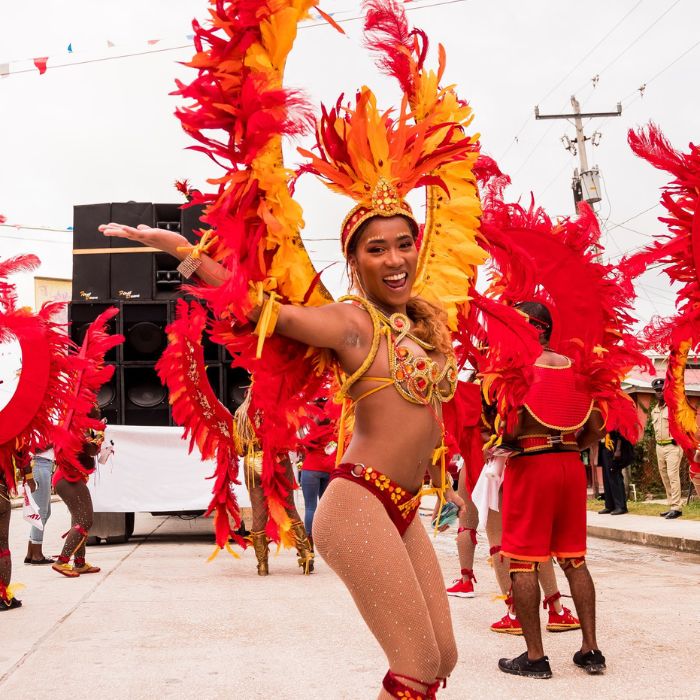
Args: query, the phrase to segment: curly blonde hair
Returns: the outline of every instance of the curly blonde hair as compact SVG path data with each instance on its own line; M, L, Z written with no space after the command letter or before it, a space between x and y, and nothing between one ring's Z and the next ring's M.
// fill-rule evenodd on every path
M412 333L420 339L434 346L437 350L445 355L453 354L453 349L451 335L447 325L447 314L436 305L420 297L412 297L407 304L407 314L413 322Z

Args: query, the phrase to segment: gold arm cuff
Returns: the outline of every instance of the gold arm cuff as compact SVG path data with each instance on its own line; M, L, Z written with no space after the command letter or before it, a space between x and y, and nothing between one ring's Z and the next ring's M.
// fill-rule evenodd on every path
M34 473L32 472L27 472L29 473L25 473L24 476L25 481L27 480L34 479Z
M200 266L202 262L201 258L195 257L190 253L177 267L177 271L184 277L188 279L195 273Z
M256 353L256 357L260 359L265 339L270 337L274 332L279 316L281 308L281 304L277 299L277 294L271 291L263 304L259 318L253 334L258 337L258 341Z

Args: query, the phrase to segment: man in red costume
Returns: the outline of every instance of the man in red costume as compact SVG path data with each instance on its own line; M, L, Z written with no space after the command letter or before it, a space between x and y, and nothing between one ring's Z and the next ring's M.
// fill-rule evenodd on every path
M503 528L502 555L511 559L510 569L515 607L527 645L527 651L514 659L500 659L499 668L506 673L537 678L550 678L552 674L548 658L544 655L539 618L540 596L537 571L540 563L556 556L568 580L583 634L583 645L574 656L574 663L591 674L605 671L605 660L597 645L595 633L595 589L585 562L586 546L586 476L579 452L602 436L603 422L600 412L594 409L592 397L584 379L575 369L571 359L548 348L552 327L551 314L543 304L526 302L516 306L540 333L539 339L544 350L533 366L532 382L519 413L517 425L504 441L515 450L506 467L503 489Z

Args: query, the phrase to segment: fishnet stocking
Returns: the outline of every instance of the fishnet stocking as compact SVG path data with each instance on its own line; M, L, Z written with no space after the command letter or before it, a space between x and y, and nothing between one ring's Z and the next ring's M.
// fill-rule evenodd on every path
M0 480L0 553L7 551L9 548L9 531L11 508L7 486ZM10 585L12 567L10 556L0 556L0 593L3 593L6 587Z
M74 527L78 525L87 532L93 525L93 507L90 493L86 484L83 480L73 483L61 478L56 484L55 488L56 492L66 505L71 515L71 527L65 539L61 557L66 558L73 556L79 559L85 557L85 537Z
M446 677L454 667L457 657L450 613L442 575L435 553L421 522L416 518L402 539L380 501L364 488L344 479L335 479L330 484L315 514L313 526L314 542L319 553L347 586L365 622L381 646L394 673L419 679L427 684L439 677ZM378 698L391 698L389 694L382 689ZM406 681L407 685L423 691L422 686Z
M478 512L476 507L473 503L466 487L466 468L460 470L458 485L458 494L464 501L466 505L466 510L464 515L460 515L459 520L459 527L468 529L458 533L457 538L457 547L460 565L460 569L467 569L472 570L474 563L474 557L476 546L469 530L475 530L478 526ZM464 576L462 580L466 580Z
M244 473L245 483L248 490L251 502L252 516L252 531L258 531L265 530L269 516L267 505L267 501L263 489L260 476L253 470L244 467ZM301 520L294 502L293 491L294 490L290 489L285 509L289 517L292 521ZM285 476L290 484L295 484L295 479L292 465L289 460L285 460Z

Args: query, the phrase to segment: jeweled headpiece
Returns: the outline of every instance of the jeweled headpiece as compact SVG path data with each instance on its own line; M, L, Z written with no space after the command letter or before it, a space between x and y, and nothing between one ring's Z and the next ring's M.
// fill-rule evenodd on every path
M416 123L407 100L403 100L398 115L394 118L391 111L379 112L374 94L365 86L357 94L355 107L342 105L342 96L331 110L323 109L316 131L318 154L300 148L299 151L311 161L301 169L316 174L330 189L355 199L357 204L344 219L341 230L341 244L346 258L355 234L363 223L373 217L406 216L418 230L418 223L404 197L412 189L426 185L441 184L441 179L432 172L447 163L462 159L473 147L471 140L458 132L458 123L441 121L440 116L428 116Z

